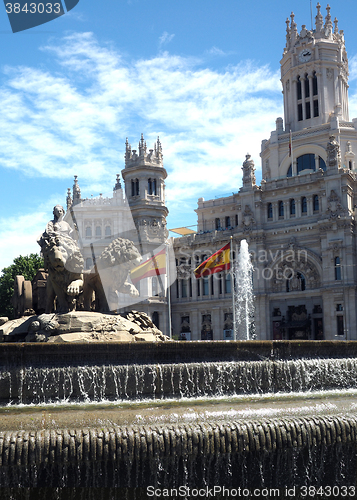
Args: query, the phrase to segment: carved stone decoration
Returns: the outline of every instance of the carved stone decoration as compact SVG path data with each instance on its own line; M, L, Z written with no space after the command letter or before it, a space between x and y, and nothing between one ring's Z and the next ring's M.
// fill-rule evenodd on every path
M338 167L341 163L341 159L340 146L338 142L335 137L336 136L331 135L329 139L329 141L327 145L327 164L329 168L331 168Z
M112 315L93 312L77 311L66 314L45 314L9 321L3 325L0 330L8 341L14 341L63 343L122 342L147 341L151 342L170 341L154 324L147 314L135 311L131 311L120 315Z
M177 274L177 279L189 279L191 275L191 266L188 264L181 264L176 268Z
M90 311L91 307L93 291L95 294L95 310L101 312L108 312L117 308L117 297L116 292L127 294L134 297L138 297L139 293L135 286L128 282L128 276L131 270L140 264L141 260L141 255L135 246L130 240L122 238L117 238L108 245L97 260L95 265L92 270L84 274L83 299L85 310ZM113 304L109 304L111 296L113 299Z
M247 154L246 159L243 164L242 168L243 172L243 188L250 188L256 185L256 181L255 172L254 162L251 158L251 155Z
M346 213L347 213L347 211L342 205L340 197L338 196L334 190L331 190L331 193L328 199L327 198L328 203L328 207L326 212L329 216L329 219L335 219Z
M328 80L332 80L333 76L333 69L331 68L327 68L326 71L326 76Z
M243 231L245 232L251 232L255 223L254 215L249 205L245 205L245 207L244 211L242 215L242 219Z
M273 292L292 292L301 291L318 288L320 285L320 279L318 271L310 261L300 260L294 260L293 263L289 257L288 259L284 260L279 264L274 266L272 270L272 276L270 282L270 287Z

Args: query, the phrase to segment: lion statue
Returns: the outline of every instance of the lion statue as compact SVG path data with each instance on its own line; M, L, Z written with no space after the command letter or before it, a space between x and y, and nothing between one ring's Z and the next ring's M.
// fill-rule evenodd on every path
M108 312L117 308L117 296L115 292L120 292L135 297L139 295L139 293L135 286L127 281L128 275L132 269L140 264L141 260L141 256L138 250L135 246L132 241L122 238L117 238L108 245L96 261L94 267L88 272L84 272L83 305L85 310L91 310L93 291L95 294L95 310L101 312ZM111 296L115 297L114 304L112 308L109 300Z
M49 313L53 312L55 299L57 296L57 303L56 312L65 313L74 310L76 305L76 299L83 290L83 267L84 261L77 244L75 240L65 234L58 232L47 233L45 232L38 241L43 254L45 271L48 271L45 313Z

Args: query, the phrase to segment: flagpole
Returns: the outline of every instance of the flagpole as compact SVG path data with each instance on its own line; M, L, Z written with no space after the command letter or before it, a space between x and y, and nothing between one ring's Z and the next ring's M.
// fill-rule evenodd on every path
M233 251L233 238L231 234L230 239L230 260L232 264L231 268L232 276L232 288L233 314L233 318L234 340L237 340L236 323L235 293L235 283L234 270Z
M166 276L167 284L166 289L168 309L168 313L169 333L168 337L172 338L172 328L171 307L171 294L170 279L169 270L168 259L167 250L168 246L165 242L165 252Z

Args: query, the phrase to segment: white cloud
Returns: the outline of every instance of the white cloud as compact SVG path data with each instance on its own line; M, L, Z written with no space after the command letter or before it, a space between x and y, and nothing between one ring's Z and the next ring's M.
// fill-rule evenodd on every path
M214 46L209 50L208 51L207 50L208 54L215 56L224 56L228 55L227 53L220 49Z
M33 67L5 67L0 92L1 103L0 128L7 133L0 135L0 159L2 167L19 170L27 175L51 178L72 178L74 173L78 175L83 193L88 183L104 193L111 189L115 176L123 167L124 142L127 135L135 150L142 131L150 148L159 134L163 145L164 161L168 173L166 193L171 214L183 206L196 207L197 198L208 192L224 193L239 189L241 183L241 166L248 151L259 169L260 140L268 137L277 116L282 116L282 99L278 73L249 61L245 61L220 71L204 67L203 60L160 52L155 58L132 60L108 45L100 45L91 33L83 33L66 36L60 43L54 40L41 49L52 54L53 68ZM1 232L0 238L13 238L14 233ZM161 38L166 43L174 36L163 33Z
M159 45L160 47L167 44L171 42L175 35L174 34L170 34L165 31L159 38Z

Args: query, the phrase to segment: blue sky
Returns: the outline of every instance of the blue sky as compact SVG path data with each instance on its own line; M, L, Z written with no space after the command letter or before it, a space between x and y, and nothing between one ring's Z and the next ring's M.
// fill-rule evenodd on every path
M36 238L52 215L52 207L58 203L65 204L66 191L77 174L84 198L112 192L116 176L124 167L124 147L126 136L135 150L142 132L150 148L159 134L163 146L164 162L167 172L166 189L169 228L197 223L195 210L199 196L208 199L238 191L242 175L241 166L247 153L252 154L260 178L260 144L275 127L275 118L283 115L279 65L285 43L286 18L294 11L299 30L304 23L311 28L310 0L274 1L204 0L81 0L74 9L56 20L33 29L13 34L4 8L0 10L1 55L0 60L0 170L2 193L0 200L0 269L11 264L14 257L39 251ZM350 66L350 120L357 115L357 37L355 29L357 6L354 0L331 0L331 16L339 19L339 29L344 29ZM322 14L326 15L326 4L322 4ZM317 13L313 2L313 17Z

